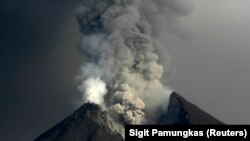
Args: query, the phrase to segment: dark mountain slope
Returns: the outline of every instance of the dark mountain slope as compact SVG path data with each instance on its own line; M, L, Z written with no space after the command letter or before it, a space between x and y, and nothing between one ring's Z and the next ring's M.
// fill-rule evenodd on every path
M167 113L164 113L160 119L159 124L191 124L189 125L198 124L224 124L224 123L218 120L202 110L195 105L189 102L182 97L176 93L172 93L170 98Z
M122 136L115 132L111 130L113 125L108 119L106 111L102 111L100 107L94 104L85 104L76 111L71 115L37 138L35 141L118 141L123 140ZM159 119L159 124L190 124L188 125L197 124L223 124L222 122L216 119L196 106L191 103L187 101L182 97L175 93L172 93L170 98L169 105L167 112L162 114L162 115Z
M101 109L99 106L92 104L85 104L76 111L71 115L37 138L35 141L117 141L122 140L122 137L118 134L110 130L110 126L112 126L112 123L108 121L107 117L107 113L105 111L101 111Z

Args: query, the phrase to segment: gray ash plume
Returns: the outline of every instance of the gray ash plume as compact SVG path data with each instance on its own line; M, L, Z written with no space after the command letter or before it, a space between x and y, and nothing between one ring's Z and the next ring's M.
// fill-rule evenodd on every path
M162 77L168 73L170 69L170 58L166 50L166 45L162 45L157 39L157 35L163 32L172 33L175 25L180 26L177 24L179 16L186 16L191 12L191 8L186 0L84 0L77 10L75 15L80 26L80 30L83 34L83 38L81 42L81 52L86 58L81 67L77 78L79 83L78 90L83 94L83 103L91 102L100 105L103 109L107 110L111 118L115 121L121 124L133 124L154 123L157 116L157 109L165 110L168 104L169 97L172 91L161 81Z

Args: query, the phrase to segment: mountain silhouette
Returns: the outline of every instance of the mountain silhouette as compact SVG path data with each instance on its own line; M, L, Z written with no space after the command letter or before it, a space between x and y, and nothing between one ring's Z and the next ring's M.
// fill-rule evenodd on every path
M114 125L109 119L106 111L102 111L98 105L88 103L85 104L65 119L57 124L34 140L35 141L120 141L124 140L122 136L117 132L112 129ZM159 118L158 124L167 124L171 125L176 124L184 124L188 125L201 124L225 124L218 120L202 110L193 104L189 102L179 95L177 93L173 92L170 97L168 108L167 112L163 113Z

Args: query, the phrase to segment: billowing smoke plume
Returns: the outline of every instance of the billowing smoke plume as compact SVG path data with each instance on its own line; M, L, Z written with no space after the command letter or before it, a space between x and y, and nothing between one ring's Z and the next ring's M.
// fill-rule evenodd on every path
M83 98L84 102L87 103L85 102L95 103L99 105L104 105L104 97L107 92L106 85L100 78L90 78L82 82L82 84L78 86L80 91L84 93Z
M98 104L107 109L111 117L118 122L130 124L151 123L157 118L156 110L164 110L167 106L169 97L171 90L162 84L161 80L162 76L168 73L170 65L170 59L165 49L157 39L157 36L164 32L173 33L177 34L175 25L178 17L187 15L190 11L190 7L186 6L187 0L84 0L82 4L78 9L76 13L76 17L79 23L81 32L84 34L81 44L81 49L82 53L86 58L81 68L79 75L80 84L78 88L83 94L84 102L90 102Z

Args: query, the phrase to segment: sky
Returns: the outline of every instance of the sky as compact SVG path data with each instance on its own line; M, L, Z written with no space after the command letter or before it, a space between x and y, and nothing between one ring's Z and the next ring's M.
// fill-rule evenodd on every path
M203 0L194 0L193 2L194 8L192 14L182 20L182 24L191 31L194 37L192 41L183 42L176 40L169 41L170 45L170 50L174 66L176 71L169 83L179 93L203 109L226 123L233 124L239 124L250 123L249 99L250 99L249 91L250 77L249 73L250 71L250 39L250 18L249 11L250 1L246 0L219 0L221 1L211 0L207 1Z
M11 141L18 140L31 140L33 139L60 121L73 112L76 108L76 103L79 96L76 90L76 84L74 80L80 66L82 59L76 49L82 35L78 32L78 26L74 18L74 10L81 0L39 0L35 1L29 0L1 0L0 5L1 20L0 25L0 123L1 140ZM249 124L250 114L249 108L250 60L250 39L250 14L250 0L193 0L193 12L188 16L180 18L181 23L188 32L192 38L188 39L182 39L174 35L164 40L169 46L167 47L172 58L173 72L171 76L167 81L170 86L178 93L222 121L229 124Z

